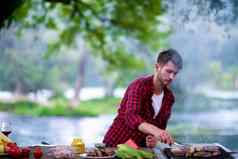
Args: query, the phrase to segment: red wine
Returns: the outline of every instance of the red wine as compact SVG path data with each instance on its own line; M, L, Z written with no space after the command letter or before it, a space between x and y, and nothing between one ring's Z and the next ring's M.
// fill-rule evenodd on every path
M3 134L7 136L12 132L10 131L2 131Z

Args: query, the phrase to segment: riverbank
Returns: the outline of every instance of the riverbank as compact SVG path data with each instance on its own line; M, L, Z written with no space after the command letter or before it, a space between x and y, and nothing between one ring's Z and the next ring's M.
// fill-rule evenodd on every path
M117 106L120 102L120 98L113 97L107 98L93 99L85 101L81 101L79 105L74 108L70 108L70 102L69 100L60 98L51 100L47 106L39 104L35 102L23 100L18 101L14 102L1 102L0 100L0 111L5 112L9 112L14 113L19 115L40 116L96 116L106 114L111 114L116 112Z

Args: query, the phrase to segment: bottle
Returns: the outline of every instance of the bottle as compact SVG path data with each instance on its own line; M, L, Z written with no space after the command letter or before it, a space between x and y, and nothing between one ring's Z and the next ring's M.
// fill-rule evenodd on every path
M80 154L85 153L85 145L82 139L78 138L74 138L71 144L72 148L73 148L74 152Z

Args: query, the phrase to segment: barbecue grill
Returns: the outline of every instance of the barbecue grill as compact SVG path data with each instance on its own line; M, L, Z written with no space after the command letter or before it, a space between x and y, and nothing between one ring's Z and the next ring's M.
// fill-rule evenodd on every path
M218 147L218 149L220 153L219 155L212 156L206 157L208 156L192 156L194 155L186 156L187 155L181 156L177 156L171 151L172 149L172 147L166 147L161 149L161 152L164 157L162 158L167 159L238 159L238 152L236 152L232 151L225 147L220 144L216 143L212 143L214 144L187 144L183 145L186 147L192 146L196 147L196 145L209 147Z

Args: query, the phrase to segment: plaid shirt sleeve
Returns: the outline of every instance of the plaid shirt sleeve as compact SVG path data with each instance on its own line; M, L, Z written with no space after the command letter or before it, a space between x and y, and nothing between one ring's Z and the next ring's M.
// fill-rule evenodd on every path
M125 106L125 112L126 114L125 118L126 123L129 127L133 129L137 129L139 125L143 122L144 122L144 119L140 116L142 104L142 100L143 96L144 88L140 82L135 82L127 89L129 89L127 93L128 97L128 99L124 106Z

